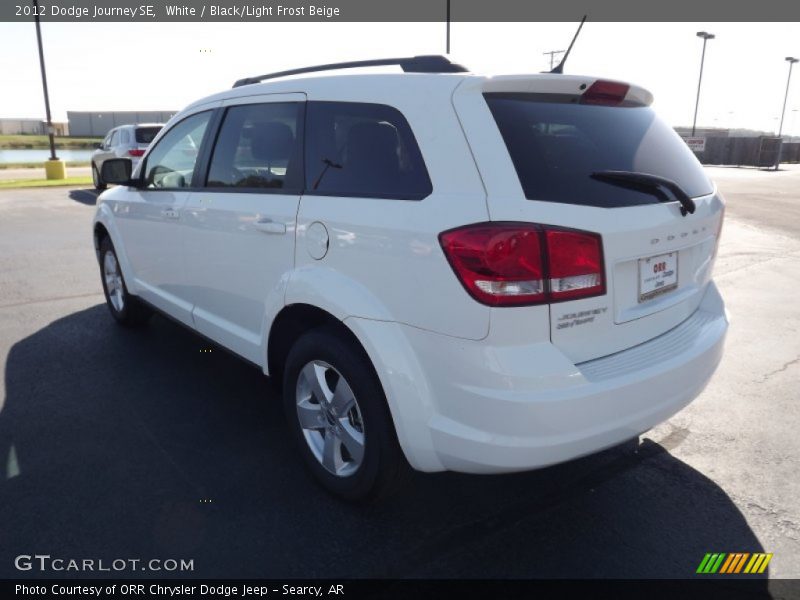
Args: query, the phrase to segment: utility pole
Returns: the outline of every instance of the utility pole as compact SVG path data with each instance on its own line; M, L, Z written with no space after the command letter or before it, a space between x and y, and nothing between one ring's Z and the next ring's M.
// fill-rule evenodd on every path
M450 55L450 31L451 9L451 0L447 0L446 3L446 54Z
M787 103L792 70L794 63L800 62L800 59L792 57L786 57L785 59L789 64L789 71L788 75L784 100L778 133L779 139L782 135L782 131Z
M779 147L775 166L775 170L778 171L781 158L783 142L782 137L782 131L788 97L792 71L794 63L800 62L800 59L789 56L784 59L789 63L789 69L783 106L780 119L780 123L777 136L778 138Z
M559 51L550 51L542 53L545 55L549 55L550 59L550 70L552 71L554 67L554 63L555 55L560 54L562 54L566 51L562 50L557 50Z
M36 33L37 37L39 57L46 112L47 124L47 129L51 153L50 160L57 160L55 148L54 133L52 122L46 73L40 25L38 0L33 0Z
M706 44L709 39L714 39L716 35L701 31L696 34L699 37L703 38L703 46L701 60L700 71L697 90L696 102L692 130L692 136L695 136L700 94L703 72L705 52L706 52Z

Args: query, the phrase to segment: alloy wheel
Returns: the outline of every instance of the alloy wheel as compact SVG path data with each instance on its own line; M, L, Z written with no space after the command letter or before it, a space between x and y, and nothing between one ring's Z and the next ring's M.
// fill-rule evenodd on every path
M328 472L339 477L346 477L356 472L364 461L365 439L364 420L357 400L349 384L339 371L324 361L315 360L308 363L301 369L296 386L296 403L298 420L305 440L313 455Z
M117 313L121 312L124 308L124 292L122 276L120 272L117 260L113 252L106 251L103 262L103 273L109 300L113 307Z

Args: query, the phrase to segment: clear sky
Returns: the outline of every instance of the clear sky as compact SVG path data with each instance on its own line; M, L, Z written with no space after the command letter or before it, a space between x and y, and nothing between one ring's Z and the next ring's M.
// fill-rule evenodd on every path
M289 68L337 61L445 52L444 23L159 23L43 23L42 27L54 120L65 120L67 110L175 110L202 96L227 88L240 77ZM783 100L788 68L784 56L800 56L800 23L588 23L578 39L565 72L600 76L638 83L655 93L654 107L673 125L690 125L693 113L702 43L694 34L703 29L718 36L708 43L698 126L741 127L776 131ZM480 74L539 72L550 65L544 51L566 49L577 23L453 23L451 33L451 58ZM0 23L0 117L42 117L44 112L33 24ZM795 68L783 132L800 136L800 68Z

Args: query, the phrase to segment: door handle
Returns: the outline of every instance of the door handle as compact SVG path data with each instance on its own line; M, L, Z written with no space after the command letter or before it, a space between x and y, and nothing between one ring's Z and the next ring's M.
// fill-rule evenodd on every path
M165 218L174 219L178 219L179 217L179 212L176 210L172 208L162 209L161 213Z
M285 234L287 230L285 223L276 222L269 218L262 218L255 221L254 226L258 231L269 234Z

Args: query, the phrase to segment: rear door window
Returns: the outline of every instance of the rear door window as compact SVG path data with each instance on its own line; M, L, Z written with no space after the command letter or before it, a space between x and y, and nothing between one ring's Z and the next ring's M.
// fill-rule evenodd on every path
M306 194L407 199L422 199L431 193L432 186L416 140L407 121L397 109L386 105L366 103L326 102L308 102L306 146Z
M162 127L139 127L135 129L135 139L138 144L150 144L156 136L160 131Z
M609 170L630 171L655 175L675 181L691 198L711 194L714 188L696 158L679 136L648 107L593 106L561 101L547 101L542 95L529 93L486 93L485 98L501 133L527 199L602 207L617 207L656 203L659 197L645 191L616 186L591 178L592 173Z

